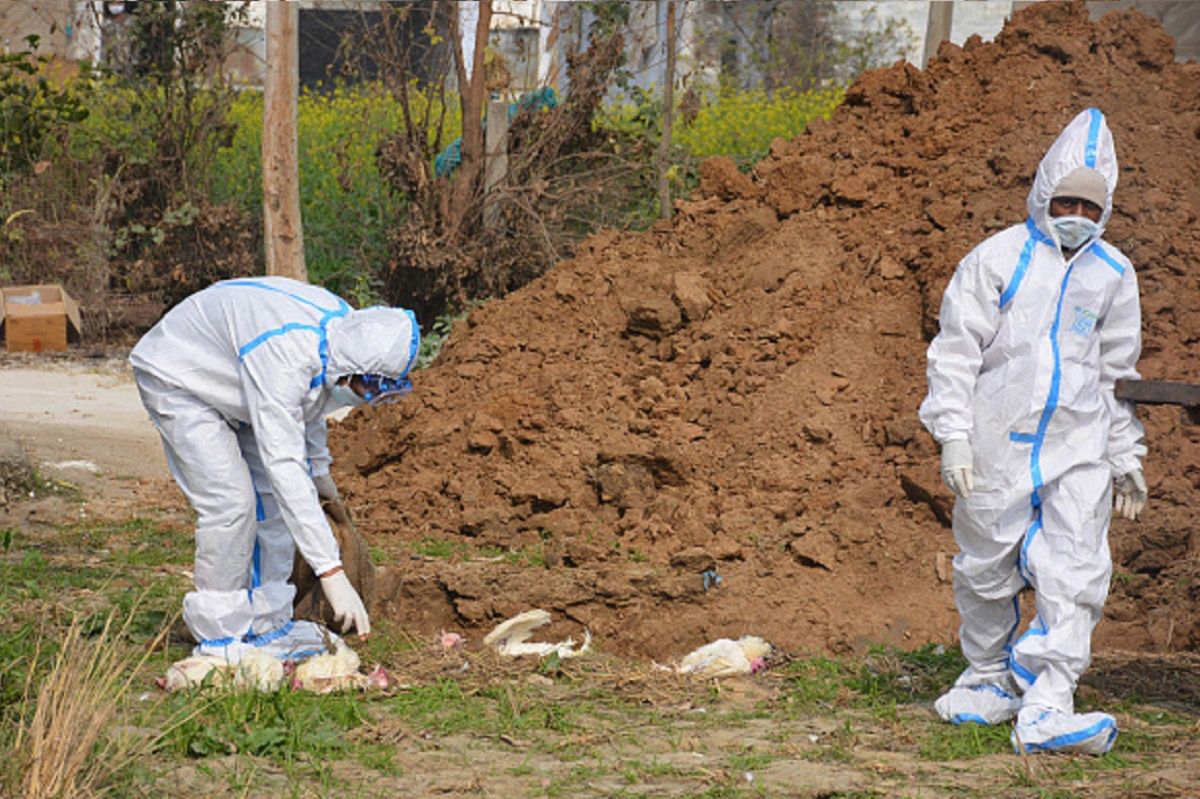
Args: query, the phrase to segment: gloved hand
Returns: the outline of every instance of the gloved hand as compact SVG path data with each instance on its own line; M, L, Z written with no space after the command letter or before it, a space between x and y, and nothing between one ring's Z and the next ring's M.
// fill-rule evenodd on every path
M317 491L320 500L332 502L340 502L340 496L337 488L330 474L326 473L321 475L313 476L312 481Z
M941 474L946 485L957 495L961 497L969 496L973 488L973 454L969 441L965 439L949 440L942 445L941 464Z
M1148 496L1148 488L1141 468L1136 468L1115 480L1115 511L1126 519L1136 520L1147 504Z
M339 567L335 573L320 578L321 587L333 610L334 621L342 623L340 632L347 633L353 626L360 636L366 636L371 631L367 612L361 598L350 582L344 571Z

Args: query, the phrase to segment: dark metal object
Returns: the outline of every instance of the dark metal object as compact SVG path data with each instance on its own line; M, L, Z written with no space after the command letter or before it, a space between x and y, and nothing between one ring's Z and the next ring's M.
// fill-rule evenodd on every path
M1132 401L1139 404L1156 405L1178 405L1182 407L1185 423L1200 424L1200 384L1172 381L1150 380L1118 380L1115 384L1115 397L1120 400Z

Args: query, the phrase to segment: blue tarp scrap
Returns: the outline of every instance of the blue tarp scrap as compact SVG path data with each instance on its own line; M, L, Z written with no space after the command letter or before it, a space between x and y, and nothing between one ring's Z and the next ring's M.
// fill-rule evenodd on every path
M555 109L558 105L557 95L553 87L545 87L541 89L523 94L516 102L508 105L507 112L508 119L512 120L520 111ZM452 142L440 153L435 158L435 174L439 177L445 177L449 175L460 166L462 157L461 152L462 140L460 136ZM483 123L486 125L486 116Z

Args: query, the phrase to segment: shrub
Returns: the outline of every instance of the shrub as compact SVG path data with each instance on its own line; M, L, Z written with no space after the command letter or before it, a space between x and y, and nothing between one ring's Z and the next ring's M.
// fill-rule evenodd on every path
M797 137L814 119L828 119L843 97L844 89L838 87L802 92L784 89L769 95L762 89L723 89L708 103L701 108L693 121L677 125L674 130L674 142L698 158L726 155L742 162L759 159L766 154L773 139Z
M88 113L84 99L91 84L87 72L79 80L60 82L52 80L46 74L51 62L49 57L35 55L38 44L38 36L30 36L26 39L29 49L0 54L0 187L7 175L27 173L35 168L45 156L52 142L73 124L85 118Z
M339 86L328 92L303 92L298 101L297 128L301 205L306 261L310 280L368 301L373 299L367 276L386 259L386 233L403 209L403 201L391 193L378 171L375 154L380 142L402 126L399 106L379 84L363 83L351 87ZM235 201L251 214L261 214L262 190L261 140L264 102L260 92L244 91L231 108L230 119L237 127L228 147L221 149L211 170L213 201ZM459 123L456 116L452 121L456 136Z

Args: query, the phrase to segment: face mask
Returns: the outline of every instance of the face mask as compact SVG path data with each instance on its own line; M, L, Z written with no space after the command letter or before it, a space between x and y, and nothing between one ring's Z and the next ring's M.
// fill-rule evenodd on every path
M348 385L344 384L334 383L330 388L330 395L333 402L340 406L354 407L364 403L364 399Z
M1077 216L1054 217L1050 221L1058 236L1060 242L1066 249L1076 249L1097 235L1099 231L1099 225L1088 218Z

